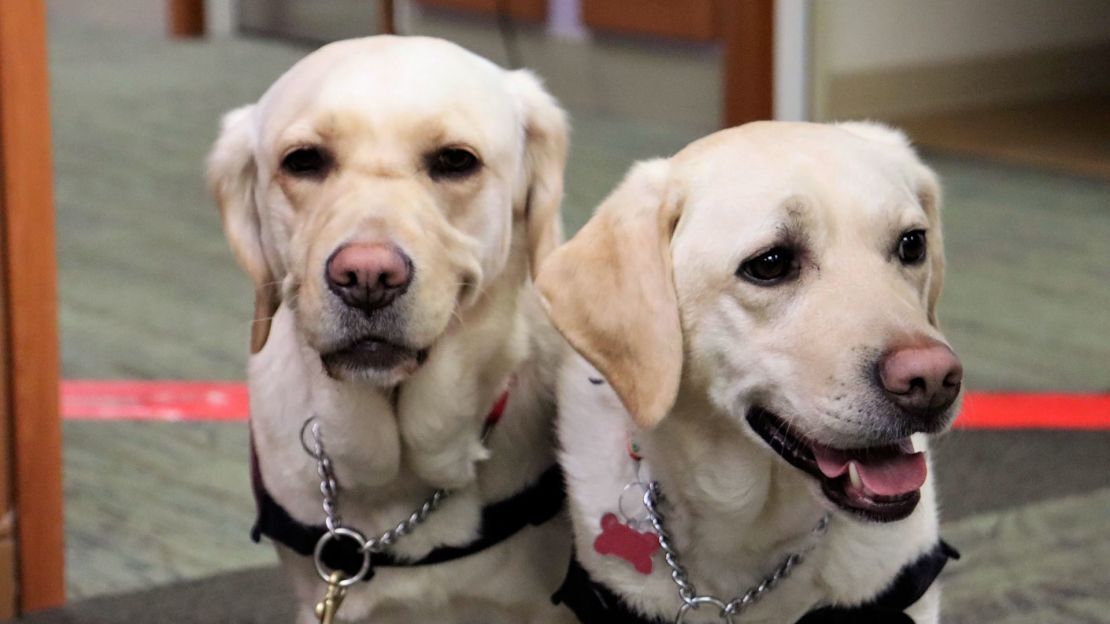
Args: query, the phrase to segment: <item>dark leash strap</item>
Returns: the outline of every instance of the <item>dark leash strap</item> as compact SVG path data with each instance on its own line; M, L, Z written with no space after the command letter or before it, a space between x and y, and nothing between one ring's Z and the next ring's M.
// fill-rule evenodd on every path
M851 607L826 606L812 610L798 620L797 624L914 624L914 620L903 612L920 599L940 574L949 559L959 559L959 553L942 539L930 550L902 568L887 588L875 598L864 604ZM665 624L668 620L646 617L634 611L608 587L592 578L576 559L572 558L564 583L552 597L552 603L566 605L577 617L582 624Z
M571 610L582 624L665 624L665 620L646 617L632 610L624 601L605 585L594 580L582 566L576 556L571 559L567 574L562 585L553 595L551 599L554 604L562 604Z
M565 490L562 471L555 465L549 468L525 489L509 498L483 507L479 537L465 545L440 547L418 560L399 559L387 553L372 553L370 560L370 569L363 580L370 581L376 567L412 567L436 564L459 559L482 551L503 542L527 526L544 524L560 512L565 502ZM271 496L263 483L252 436L251 443L251 462L252 484L256 503L257 519L251 531L251 539L257 543L264 536L304 556L312 556L317 543L327 531L325 525L307 525L296 520ZM333 539L325 544L321 559L329 569L342 571L351 576L355 575L363 565L364 557L353 540Z
M903 568L895 579L881 594L871 601L856 607L842 607L828 606L811 611L796 624L914 624L913 619L904 613L905 609L918 601L934 582L950 559L960 559L960 553L942 539L930 550Z

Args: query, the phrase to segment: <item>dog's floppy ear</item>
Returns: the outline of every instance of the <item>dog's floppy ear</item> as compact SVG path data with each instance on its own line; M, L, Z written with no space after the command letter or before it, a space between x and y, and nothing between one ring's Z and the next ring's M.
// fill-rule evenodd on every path
M565 113L535 75L526 70L515 70L510 75L510 83L521 104L524 118L526 199L524 208L527 225L530 269L533 276L537 274L541 261L563 241L560 207L562 201L564 184L563 180L568 148L568 125Z
M603 373L639 427L652 428L666 416L676 399L681 375L683 356L683 342L672 270L670 240L681 212L679 199L667 191L670 163L664 159L638 163L579 233L545 260L536 283L555 325L575 349Z
M937 313L937 306L943 285L945 269L945 258L941 218L941 190L937 177L933 171L922 164L921 167L924 171L924 181L918 191L919 200L925 210L930 225L928 239L928 253L930 265L930 273L927 296L928 321L935 327L940 328Z
M280 292L264 250L261 216L255 198L257 175L253 146L252 130L253 104L230 111L223 117L220 134L208 158L207 183L219 206L224 231L236 259L255 284L255 309L251 335L251 351L255 354L262 349L268 336L271 319L280 303Z

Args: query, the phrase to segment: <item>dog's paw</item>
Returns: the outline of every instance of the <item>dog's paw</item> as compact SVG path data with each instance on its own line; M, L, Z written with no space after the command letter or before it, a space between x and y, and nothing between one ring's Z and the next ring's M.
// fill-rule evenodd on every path
M435 453L413 453L412 460L413 469L419 477L436 487L446 489L459 489L474 482L477 475L477 464L489 458L489 452L480 441L476 440L467 445L459 445L443 449Z

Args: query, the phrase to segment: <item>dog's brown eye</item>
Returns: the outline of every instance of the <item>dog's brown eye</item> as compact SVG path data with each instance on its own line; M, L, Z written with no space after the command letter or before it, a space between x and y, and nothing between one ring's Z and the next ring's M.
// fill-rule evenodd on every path
M329 153L318 147L304 147L293 150L282 159L281 168L285 172L298 177L321 177L326 174L332 163L332 159Z
M926 233L922 230L914 230L903 234L899 241L897 251L900 261L904 264L910 265L919 263L925 258L927 249L926 240Z
M776 247L744 262L740 267L738 274L759 285L772 285L780 283L793 276L796 272L795 252L785 247Z
M428 168L431 175L437 178L449 178L466 176L476 171L480 165L480 161L476 155L465 149L453 147L449 147L440 150L432 154L429 158Z

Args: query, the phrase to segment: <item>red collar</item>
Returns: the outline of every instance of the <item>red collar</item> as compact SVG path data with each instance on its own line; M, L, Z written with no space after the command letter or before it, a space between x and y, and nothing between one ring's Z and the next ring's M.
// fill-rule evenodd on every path
M504 390L492 407L486 417L481 434L481 439L484 444L492 431L500 421L506 408L510 392L515 382L515 377L510 377Z
M486 417L485 424L486 428L491 428L497 425L500 421L502 417L509 398L509 388L507 388L499 397ZM511 381L509 385L511 386Z

